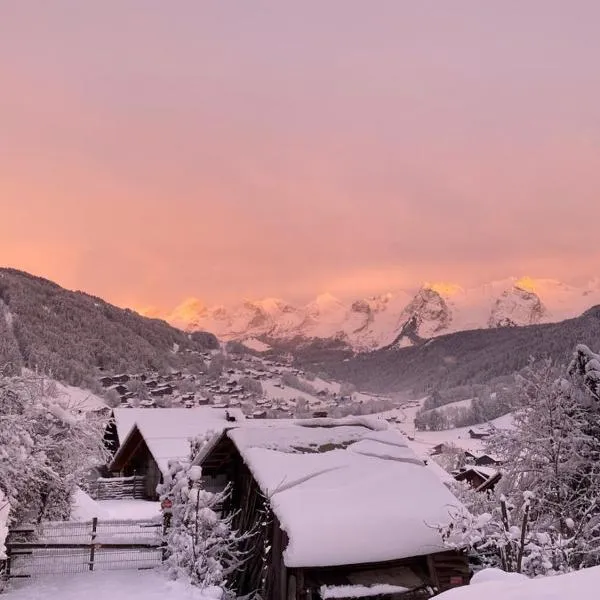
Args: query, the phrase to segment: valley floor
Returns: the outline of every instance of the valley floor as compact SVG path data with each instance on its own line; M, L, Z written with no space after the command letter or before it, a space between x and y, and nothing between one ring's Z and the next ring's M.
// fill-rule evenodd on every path
M39 577L39 579L12 581L7 589L2 595L3 600L107 600L217 600L221 597L219 590L201 590L186 584L167 580L160 571L144 570L137 571L128 570Z

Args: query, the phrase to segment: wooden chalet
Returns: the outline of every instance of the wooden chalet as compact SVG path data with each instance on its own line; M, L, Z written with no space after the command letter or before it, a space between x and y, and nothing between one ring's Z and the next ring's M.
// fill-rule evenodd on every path
M466 460L468 464L472 464L478 466L496 466L501 464L501 461L497 458L486 453L482 453L470 451L465 451L464 454Z
M153 500L157 499L156 487L167 473L169 461L189 458L191 438L211 432L217 435L226 428L243 422L245 416L237 409L220 410L209 407L197 408L161 408L115 409L113 413L114 417L105 437L105 442L116 449L107 469L113 477L143 477L144 498Z
M240 531L254 534L243 546L249 558L232 583L238 596L258 591L264 600L316 600L320 598L358 598L362 597L409 600L430 597L436 592L467 583L469 579L467 560L463 553L446 550L435 525L448 521L448 506L459 503L436 475L409 449L403 436L380 421L376 425L364 418L316 419L295 422L257 423L227 430L207 444L195 461L203 468L203 476L211 485L218 481L231 484L232 492L223 507L225 514L233 514L233 526Z
M485 439L490 437L494 430L490 428L478 427L468 429L468 433L471 439Z
M495 469L485 466L468 466L463 468L453 475L457 481L465 481L475 489L475 491L482 492L494 489L496 485L500 480L502 476L501 472Z

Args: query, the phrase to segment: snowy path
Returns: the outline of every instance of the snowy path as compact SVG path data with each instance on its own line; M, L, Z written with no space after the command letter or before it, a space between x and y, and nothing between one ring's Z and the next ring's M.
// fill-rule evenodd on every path
M216 600L220 597L217 591L210 593L179 582L168 581L160 571L144 570L140 571L122 571L56 576L50 576L32 580L13 581L2 596L3 600L132 600Z

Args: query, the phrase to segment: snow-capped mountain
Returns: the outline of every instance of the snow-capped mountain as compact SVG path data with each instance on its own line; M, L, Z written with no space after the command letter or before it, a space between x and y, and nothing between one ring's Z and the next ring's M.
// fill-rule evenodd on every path
M194 298L185 301L165 318L172 324L186 330L208 330L225 340L254 338L263 336L272 340L340 339L356 350L368 350L391 345L406 346L437 336L463 330L537 324L547 322L557 322L580 314L593 305L600 304L600 280L596 280L581 289L554 280L525 278L512 278L466 289L454 284L426 283L414 294L403 292L389 293L351 301L342 301L328 293L321 295L305 306L294 306L280 299L246 300L237 306L227 307L222 306L208 307Z

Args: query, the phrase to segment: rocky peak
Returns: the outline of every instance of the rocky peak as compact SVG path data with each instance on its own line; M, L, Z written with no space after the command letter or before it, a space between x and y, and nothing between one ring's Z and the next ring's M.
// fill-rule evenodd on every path
M546 310L538 295L535 292L521 288L517 283L510 289L503 292L497 300L493 304L488 322L488 327L492 328L497 327L501 327L536 324L541 322L546 313Z

